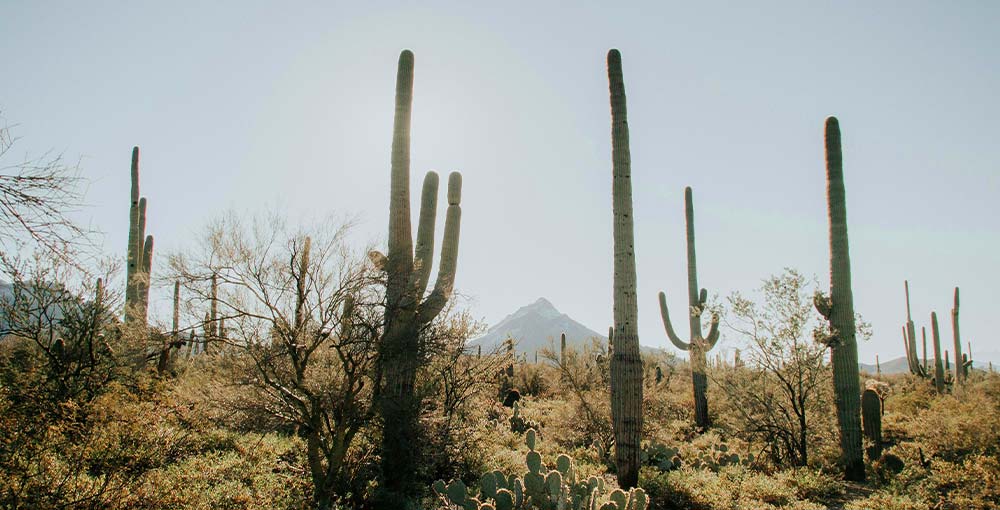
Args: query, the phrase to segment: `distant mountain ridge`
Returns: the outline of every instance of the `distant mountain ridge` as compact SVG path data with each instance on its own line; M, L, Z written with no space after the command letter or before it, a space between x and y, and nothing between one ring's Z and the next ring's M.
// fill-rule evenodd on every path
M516 339L515 352L531 355L550 345L550 341L558 348L560 336L564 332L567 337L567 345L579 347L590 343L594 337L606 342L607 338L558 311L553 304L543 297L519 309L488 329L485 335L471 341L469 345L473 347L482 346L486 351L501 345L508 336Z
M908 363L905 356L885 361L880 361L881 374L896 374L909 372ZM973 359L973 368L984 370L988 370L989 365L992 361L992 357L985 359ZM875 364L859 363L859 370L866 372L870 375L876 374L877 368ZM933 371L933 359L928 361Z

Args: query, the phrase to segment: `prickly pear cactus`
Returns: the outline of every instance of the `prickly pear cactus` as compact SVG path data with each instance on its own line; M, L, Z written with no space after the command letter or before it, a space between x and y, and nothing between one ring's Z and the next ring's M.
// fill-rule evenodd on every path
M528 471L520 477L513 475L506 477L499 471L486 473L480 478L478 495L473 495L468 487L460 480L449 482L437 481L432 486L438 509L461 510L645 510L650 502L643 489L635 488L627 492L617 489L610 491L604 479L594 476L578 480L572 457L561 453L555 460L555 469L549 470L543 463L540 453L535 450L538 440L537 431L529 428L525 434L525 444L529 450L524 458Z
M697 469L705 469L717 472L723 467L733 465L750 465L754 460L753 454L747 454L744 458L736 453L731 451L725 443L713 445L710 449L699 452L698 456L690 461L690 465Z

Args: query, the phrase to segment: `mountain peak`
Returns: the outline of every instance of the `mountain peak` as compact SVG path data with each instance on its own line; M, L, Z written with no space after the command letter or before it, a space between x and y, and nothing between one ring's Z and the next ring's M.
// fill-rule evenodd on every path
M549 309L557 311L553 304L544 297L540 297L529 306L533 308Z
M557 341L561 334L566 333L568 343L582 345L589 342L591 338L603 339L604 337L560 312L547 298L541 297L532 303L521 307L511 314L489 328L484 336L470 342L470 345L485 345L489 347L498 346L509 336L517 340L517 352L532 352L548 346L551 341Z

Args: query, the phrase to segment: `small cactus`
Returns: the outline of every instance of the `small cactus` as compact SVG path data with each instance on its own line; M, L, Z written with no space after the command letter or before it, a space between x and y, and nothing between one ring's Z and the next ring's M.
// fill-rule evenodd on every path
M862 407L863 431L866 438L872 443L867 451L869 460L873 460L877 459L881 456L882 448L881 420L882 412L882 402L877 392L871 389L866 389L862 395L861 399Z

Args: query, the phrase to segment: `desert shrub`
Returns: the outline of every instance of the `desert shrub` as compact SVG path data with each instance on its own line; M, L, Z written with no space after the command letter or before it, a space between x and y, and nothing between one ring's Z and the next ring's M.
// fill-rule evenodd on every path
M539 397L544 396L548 396L558 386L558 377L553 369L542 362L537 363L525 363L519 364L516 368L514 376L513 387L518 389L522 395L527 395Z
M934 397L926 409L909 416L897 418L913 440L925 447L928 455L937 456L949 461L957 461L967 456L984 454L994 455L1000 452L1000 400L990 397L987 391L989 383L983 382L981 387L969 387L954 395L943 395Z
M844 489L841 483L835 478L818 470L807 468L793 468L776 474L775 478L785 485L793 490L796 497L803 500L814 501L826 501L842 497L844 493Z

